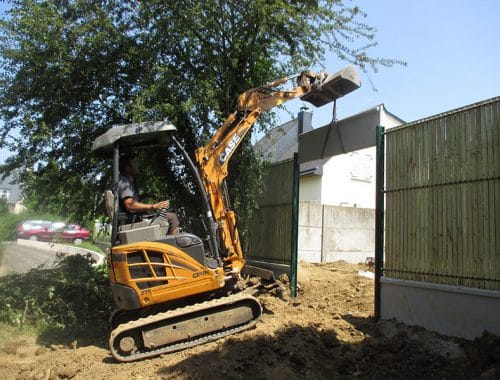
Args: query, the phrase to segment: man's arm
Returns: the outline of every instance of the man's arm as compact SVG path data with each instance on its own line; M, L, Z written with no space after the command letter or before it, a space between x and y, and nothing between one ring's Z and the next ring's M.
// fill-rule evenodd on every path
M123 200L123 203L128 212L135 213L139 212L152 211L158 210L162 208L169 208L169 201L167 200L162 201L152 204L141 203L141 202L135 200L131 197L128 197Z

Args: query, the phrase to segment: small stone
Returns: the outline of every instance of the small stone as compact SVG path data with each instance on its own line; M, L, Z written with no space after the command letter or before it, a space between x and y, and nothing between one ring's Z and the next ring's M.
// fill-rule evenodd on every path
M75 377L77 370L71 367L66 367L61 369L58 372L59 377L69 379Z
M285 273L281 274L278 278L278 280L284 284L288 284L290 282L288 277Z
M15 344L11 344L4 346L2 349L5 353L13 355L16 355L17 353L17 349L19 347Z
M34 353L35 356L38 356L43 354L48 351L47 350L45 347L39 346L41 347L38 347Z

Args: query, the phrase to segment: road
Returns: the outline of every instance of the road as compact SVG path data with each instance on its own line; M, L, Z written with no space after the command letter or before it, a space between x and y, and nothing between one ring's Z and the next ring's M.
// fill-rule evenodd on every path
M42 265L47 265L49 266L53 264L56 258L56 253L48 251L18 245L14 242L1 243L4 245L3 250L3 259L0 265L0 276L1 276L11 273L24 273L35 267Z

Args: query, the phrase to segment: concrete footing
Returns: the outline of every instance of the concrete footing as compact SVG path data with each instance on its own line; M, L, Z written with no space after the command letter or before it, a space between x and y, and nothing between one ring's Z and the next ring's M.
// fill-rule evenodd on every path
M422 326L427 329L446 335L471 339L481 336L484 330L500 337L500 291L495 291L480 289L396 279L381 277L381 319L395 319L406 324Z

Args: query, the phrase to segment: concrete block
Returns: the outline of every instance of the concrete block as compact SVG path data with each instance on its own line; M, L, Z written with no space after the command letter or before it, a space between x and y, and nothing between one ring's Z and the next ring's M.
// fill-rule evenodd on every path
M323 224L328 228L374 229L375 219L375 210L371 209L348 207L325 206Z
M317 204L313 204L306 202L301 202L299 205L299 226L318 227L322 228L323 222L323 205Z
M303 250L299 249L298 252L298 259L299 261L303 261L311 263L321 263L321 251L315 250Z
M446 335L473 339L482 335L485 330L500 337L500 291L495 291L438 284L434 284L417 281L404 280L381 277L381 319L388 319L393 318L400 322L411 325L417 325Z
M325 262L344 261L355 264L360 263L365 263L366 257L373 257L373 252L357 251L326 251L324 255L323 261Z
M326 228L323 234L323 249L326 251L373 251L374 247L374 230L352 229L344 229L339 228L335 229L331 228Z

